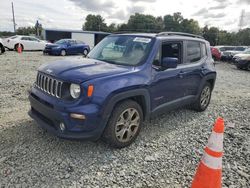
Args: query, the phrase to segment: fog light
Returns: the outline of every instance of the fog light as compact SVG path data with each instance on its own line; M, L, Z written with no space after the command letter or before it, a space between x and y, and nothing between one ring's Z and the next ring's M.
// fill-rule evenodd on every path
M61 122L59 126L60 126L60 130L63 131L65 130L65 124Z
M72 113L71 112L70 117L76 119L85 120L86 119L85 115L81 114Z

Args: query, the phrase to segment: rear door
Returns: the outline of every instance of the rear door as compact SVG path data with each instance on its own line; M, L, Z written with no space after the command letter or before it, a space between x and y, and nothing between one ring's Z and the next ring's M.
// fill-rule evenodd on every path
M184 61L182 65L180 65L181 69L180 75L182 79L183 91L183 97L189 97L194 96L197 94L199 86L200 86L201 80L206 67L205 64L208 56L207 55L206 45L204 42L198 41L193 40L195 41L189 40L191 41L185 41L184 44Z
M74 40L70 40L68 41L69 45L67 49L67 52L70 54L77 54L77 48L76 41Z
M32 50L33 47L32 42L30 39L30 37L28 37L24 36L26 37L21 37L21 40L20 42L23 46L25 51L26 50Z

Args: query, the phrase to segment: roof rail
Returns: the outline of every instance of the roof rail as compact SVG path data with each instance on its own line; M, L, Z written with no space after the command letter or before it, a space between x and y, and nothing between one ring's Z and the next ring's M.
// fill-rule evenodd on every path
M185 36L189 37L198 38L204 39L204 37L197 35L187 33L179 32L161 32L159 33L155 36L159 36L174 35Z

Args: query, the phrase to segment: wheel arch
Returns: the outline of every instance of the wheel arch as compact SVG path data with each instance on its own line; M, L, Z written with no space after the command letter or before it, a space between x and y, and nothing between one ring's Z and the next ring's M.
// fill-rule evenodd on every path
M22 48L23 51L24 49L24 47L22 43L17 43L14 45L14 50L16 50L16 46L18 46L18 44L20 44Z
M110 97L107 99L103 109L103 115L105 119L109 119L111 112L112 114L113 109L117 104L126 100L132 100L136 102L141 106L143 113L144 120L148 118L150 113L150 96L147 90L145 89L135 89L137 90L132 90L119 93L114 95L115 96Z

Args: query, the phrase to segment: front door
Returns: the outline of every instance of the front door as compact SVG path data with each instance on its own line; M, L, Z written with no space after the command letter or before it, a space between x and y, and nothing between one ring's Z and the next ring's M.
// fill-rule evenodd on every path
M167 104L173 103L178 101L179 100L184 96L183 92L185 83L183 81L182 73L182 69L180 65L183 63L183 42L175 41L171 42L169 42L163 43L159 50L158 54L153 63L152 74L152 81L150 89L151 99L151 103L152 111L156 110L158 108ZM165 70L161 70L161 62L164 57L169 57L178 58L179 65L175 68L170 68Z

